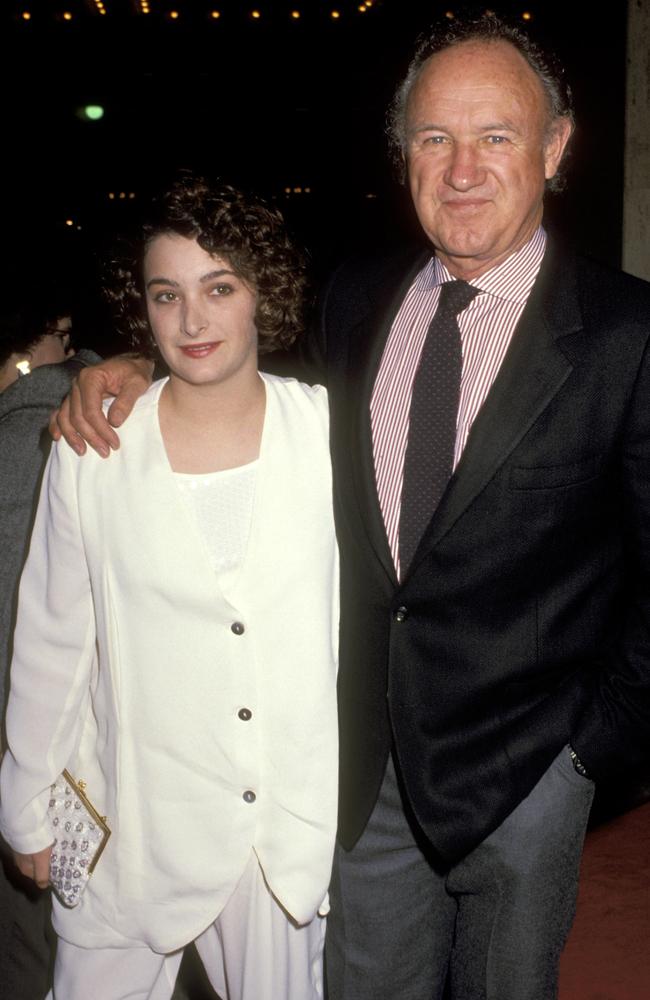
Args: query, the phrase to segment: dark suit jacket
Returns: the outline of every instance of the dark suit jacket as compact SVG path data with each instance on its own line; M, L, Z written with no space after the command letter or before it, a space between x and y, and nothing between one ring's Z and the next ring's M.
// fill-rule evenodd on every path
M496 827L529 791L568 739L596 779L641 759L648 750L650 727L650 358L650 285L592 264L559 256L550 247L499 374L472 429L465 452L401 586L397 582L376 497L369 419L369 397L389 327L410 282L425 260L421 255L345 265L334 278L323 301L320 350L330 392L336 511L342 562L341 662L339 676L341 744L340 840L348 847L358 838L373 807L393 740L407 795L420 827L439 856L448 863L462 857Z

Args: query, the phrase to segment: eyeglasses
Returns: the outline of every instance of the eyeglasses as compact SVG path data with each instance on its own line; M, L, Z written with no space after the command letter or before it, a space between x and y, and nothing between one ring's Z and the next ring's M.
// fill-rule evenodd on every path
M67 351L70 346L71 340L71 329L64 330L54 327L46 328L46 335L55 336L61 340L62 347Z

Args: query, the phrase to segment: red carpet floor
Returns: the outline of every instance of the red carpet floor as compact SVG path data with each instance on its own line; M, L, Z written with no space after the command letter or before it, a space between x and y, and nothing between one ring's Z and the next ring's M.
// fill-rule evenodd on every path
M561 962L559 1000L650 1000L650 802L590 831L587 836L581 872L581 881L576 919Z

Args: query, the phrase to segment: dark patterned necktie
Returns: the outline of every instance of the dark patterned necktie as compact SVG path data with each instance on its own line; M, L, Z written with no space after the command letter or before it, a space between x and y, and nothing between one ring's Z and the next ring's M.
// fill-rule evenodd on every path
M409 430L405 458L399 529L399 545L401 576L405 575L426 527L438 504L452 474L462 368L461 336L456 316L467 307L479 290L460 280L442 283L438 307L429 327L414 381L409 417Z

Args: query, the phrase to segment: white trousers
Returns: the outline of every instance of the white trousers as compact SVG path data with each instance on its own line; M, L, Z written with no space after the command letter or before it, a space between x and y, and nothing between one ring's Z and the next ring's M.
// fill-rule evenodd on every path
M322 960L326 918L317 916L307 925L295 927L266 886L257 858L253 855L233 894L217 919L194 942L211 984L222 1000L323 1000ZM182 949L164 956L146 948L85 949L59 939L54 972L54 985L46 1000L152 1000L170 1000L182 958Z

